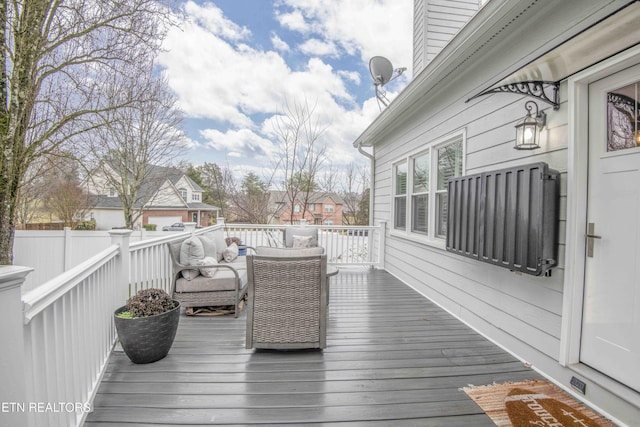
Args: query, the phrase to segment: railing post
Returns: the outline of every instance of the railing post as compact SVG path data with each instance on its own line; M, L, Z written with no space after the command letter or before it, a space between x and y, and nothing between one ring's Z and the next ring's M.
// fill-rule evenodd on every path
M385 258L384 260L385 255L386 235L386 221L382 220L378 222L379 226L379 231L380 235L379 239L378 256L378 263L377 267L380 269L385 269Z
M4 343L3 349L0 353L0 376L2 380L0 384L0 427L29 426L28 413L27 379L26 375L24 335L23 310L21 296L21 287L28 273L34 270L32 268L13 266L0 266L0 301L4 302L0 313L0 337Z
M196 229L196 223L194 222L186 222L184 223L185 227L185 231L191 232L192 236Z
M117 266L119 276L117 280L117 284L120 288L118 299L123 305L129 297L130 293L130 263L131 265L129 245L130 247L130 236L133 230L123 229L118 229L114 230L110 230L109 232L112 244L117 245L120 247Z
M224 225L225 223L225 218L223 217L217 217L217 225Z

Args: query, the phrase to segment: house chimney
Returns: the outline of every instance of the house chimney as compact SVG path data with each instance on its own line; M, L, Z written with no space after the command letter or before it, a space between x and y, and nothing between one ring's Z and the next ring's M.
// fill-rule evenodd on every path
M413 76L418 75L439 52L470 19L486 0L414 0L414 45Z

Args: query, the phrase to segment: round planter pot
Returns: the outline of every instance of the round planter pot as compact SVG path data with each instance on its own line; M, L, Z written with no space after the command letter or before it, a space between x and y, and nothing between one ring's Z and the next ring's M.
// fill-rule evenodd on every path
M175 307L171 310L161 314L147 317L131 319L118 317L117 314L127 310L126 306L119 307L114 313L114 319L117 332L124 351L132 362L138 364L142 364L154 362L163 358L167 355L173 343L179 322L180 314L180 301L173 300Z

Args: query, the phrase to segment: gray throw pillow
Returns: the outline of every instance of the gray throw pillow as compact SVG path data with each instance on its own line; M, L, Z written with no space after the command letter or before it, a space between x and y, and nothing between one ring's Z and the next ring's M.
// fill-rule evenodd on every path
M196 237L192 237L187 239L182 243L180 253L180 263L189 266L198 266L204 258L204 250L201 241ZM194 269L183 270L182 274L185 279L189 281L198 276L200 273L198 268Z
M213 236L209 235L199 235L198 237L201 242L203 246L204 254L205 257L212 257L217 259L217 250L216 243Z

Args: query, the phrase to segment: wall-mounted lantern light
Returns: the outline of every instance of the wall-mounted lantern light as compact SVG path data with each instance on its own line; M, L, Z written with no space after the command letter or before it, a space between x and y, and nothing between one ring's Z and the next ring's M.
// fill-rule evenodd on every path
M540 148L540 132L546 123L546 115L543 111L539 111L537 104L533 101L529 101L525 103L525 109L527 110L527 114L521 123L515 125L516 131L515 149L522 150L528 150ZM535 116L532 116L532 110L535 106Z

